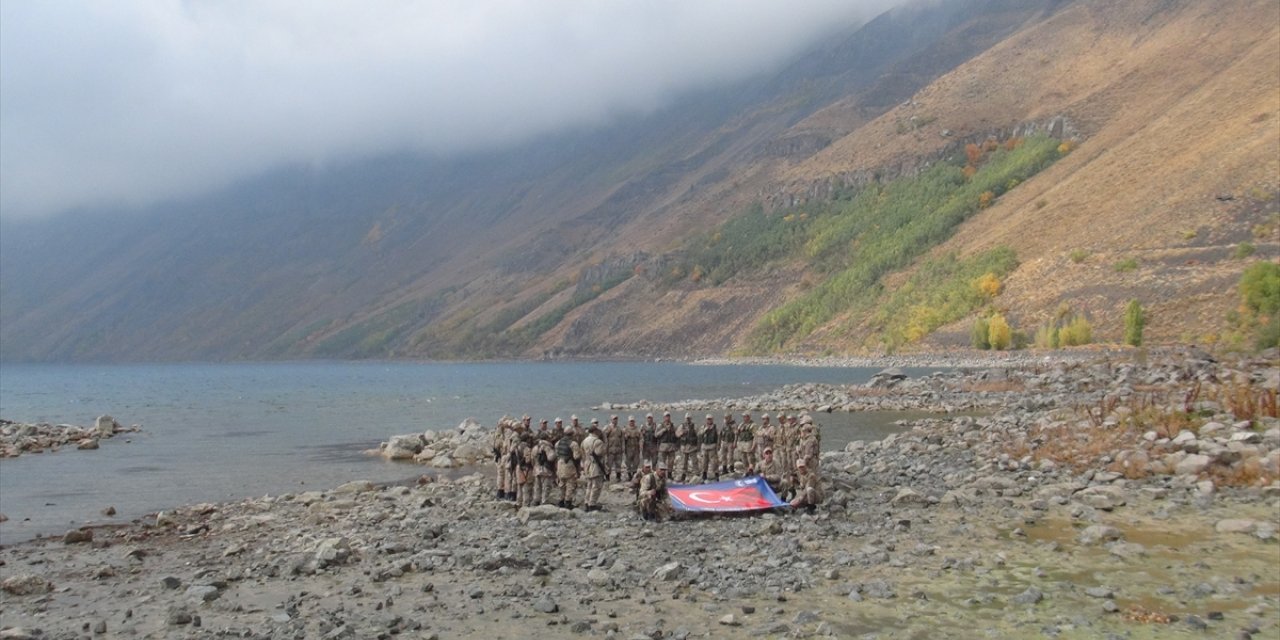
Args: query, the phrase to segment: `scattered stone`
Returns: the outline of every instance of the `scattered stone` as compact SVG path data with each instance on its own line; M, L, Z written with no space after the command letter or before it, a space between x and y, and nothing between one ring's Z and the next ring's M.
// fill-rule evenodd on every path
M53 590L53 585L43 578L32 574L17 574L4 579L0 584L0 589L8 593L20 596L49 593Z
M63 537L64 544L70 544L89 543L93 541L93 533L92 529L78 529L68 531Z
M1225 519L1218 521L1215 525L1215 530L1220 533L1252 534L1258 529L1258 522L1248 519Z

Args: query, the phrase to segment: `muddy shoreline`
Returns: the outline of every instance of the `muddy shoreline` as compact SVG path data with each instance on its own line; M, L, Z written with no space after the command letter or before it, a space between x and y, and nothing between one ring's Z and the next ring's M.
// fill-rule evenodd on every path
M940 407L967 398L990 415L947 415L912 421L907 432L823 453L828 500L815 515L777 513L753 517L689 518L654 524L634 516L626 486L607 487L604 512L586 513L547 506L521 510L494 498L491 472L385 487L358 480L332 489L175 508L126 525L79 530L0 549L0 638L138 637L143 638L615 637L619 638L772 637L1049 637L1066 638L1273 637L1280 632L1280 481L1280 420L1238 416L1245 388L1264 406L1276 369L1266 358L1227 361L1181 352L1139 362L1123 359L1055 361L1023 376L978 369L843 390L804 384L750 398L718 400L770 409L818 408L834 394Z

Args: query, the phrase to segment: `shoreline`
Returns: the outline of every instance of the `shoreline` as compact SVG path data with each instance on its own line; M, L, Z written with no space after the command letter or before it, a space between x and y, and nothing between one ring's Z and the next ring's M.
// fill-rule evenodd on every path
M1252 361L1214 362L1177 358L1156 362L1061 363L1016 376L1020 386L986 372L948 372L867 388L875 398L939 398L940 393L961 393L999 406L987 416L943 415L911 421L903 433L822 453L827 498L816 515L773 513L750 517L702 517L647 524L634 515L626 486L608 485L602 513L543 506L523 509L493 498L491 470L450 479L380 485L356 479L331 489L177 507L133 523L86 529L0 548L5 577L0 629L9 638L113 634L140 637L364 638L369 637L738 637L920 635L947 629L994 637L1183 637L1274 634L1280 629L1280 580L1274 574L1280 512L1280 419L1240 419L1209 381L1240 381L1264 400L1276 370ZM1136 406L1158 409L1182 429L1134 423ZM798 401L820 401L829 388L798 384L787 392ZM1101 449L1082 437L1121 436ZM1186 400L1187 388L1201 389L1201 397Z

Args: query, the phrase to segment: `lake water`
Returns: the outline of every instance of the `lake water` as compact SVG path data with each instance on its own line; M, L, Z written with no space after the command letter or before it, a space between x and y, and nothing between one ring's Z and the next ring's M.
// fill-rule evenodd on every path
M350 480L403 481L434 470L410 463L386 461L361 454L394 434L453 428L468 416L491 426L502 416L527 413L537 419L577 414L586 424L594 416L607 421L608 414L590 409L604 402L662 401L748 396L796 382L863 383L875 369L744 365L705 366L674 363L496 363L308 362L253 364L75 365L0 365L0 417L22 422L70 423L89 427L98 415L111 415L124 425L140 424L144 431L104 440L99 451L65 450L0 460L0 509L10 520L0 525L0 543L53 534L87 523L119 522L178 505L329 488ZM880 438L898 428L891 423L903 414L832 414L819 416L826 448L837 448L852 439ZM99 514L109 504L119 511L113 519Z

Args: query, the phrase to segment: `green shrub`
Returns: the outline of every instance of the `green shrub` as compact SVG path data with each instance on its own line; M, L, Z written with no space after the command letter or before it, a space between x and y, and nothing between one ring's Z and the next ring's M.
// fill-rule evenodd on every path
M766 314L748 337L751 351L766 352L782 348L790 341L801 338L842 313L870 310L883 290L879 280L885 275L910 265L916 258L951 235L956 226L978 211L983 193L990 192L992 198L1001 196L1011 179L1025 180L1055 160L1058 140L1038 136L1011 150L1000 148L985 155L985 163L967 180L957 161L940 163L914 177L868 186L850 200L836 202L830 212L816 218L807 229L808 237L800 249L813 268L829 276L798 298Z
M1274 315L1280 311L1280 265L1266 261L1255 263L1245 270L1239 284L1239 288L1245 307L1252 312L1268 316Z
M1232 254L1235 259L1243 259L1252 256L1256 251L1256 247L1252 243L1245 241L1236 246Z
M1136 258L1127 258L1116 263L1114 267L1116 271L1122 273L1134 271L1138 268L1138 262Z
M1081 249L1077 249L1072 251L1069 255L1070 260L1074 263L1078 264L1084 262L1088 258L1090 254L1088 251Z
M1132 299L1126 308L1125 317L1125 343L1131 346L1141 346L1143 341L1143 332L1145 325L1145 314L1141 303L1136 299Z
M859 318L854 326L845 327L852 330L869 330L865 344L879 343L891 350L930 334L938 328L966 317L987 302L983 287L975 286L976 281L997 283L1019 265L1015 253L1006 247L1001 247L961 260L953 253L924 261L907 281L879 301L867 319Z
M1059 336L1059 330L1055 323L1049 322L1039 328L1036 333L1034 341L1035 346L1039 348L1050 349L1056 349L1060 347Z
M1092 342L1092 327L1088 320L1082 315L1076 315L1064 326L1059 329L1058 334L1060 345L1064 347L1084 345Z
M971 344L974 348L982 350L987 350L991 348L989 335L990 329L989 320L985 317L978 317L974 322L970 332Z

